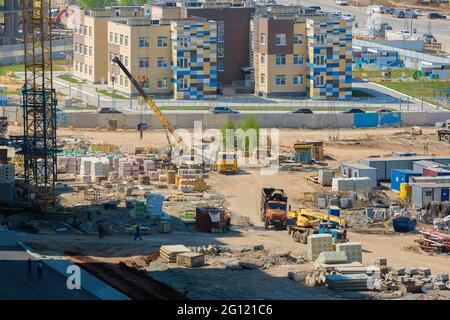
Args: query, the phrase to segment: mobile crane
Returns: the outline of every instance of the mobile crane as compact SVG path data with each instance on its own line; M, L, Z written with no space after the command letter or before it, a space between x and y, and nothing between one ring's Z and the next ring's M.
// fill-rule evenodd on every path
M169 134L170 133L181 146L182 150L187 150L187 145L183 141L181 137L177 135L174 128L171 124L164 116L161 111L152 99L147 95L142 86L139 82L145 82L145 78L136 79L129 71L117 56L113 58L112 62L116 63L125 74L136 89L144 99L148 107L152 110L163 126L169 146L169 160L172 153L172 146ZM141 131L147 126L141 122L138 126L138 130Z

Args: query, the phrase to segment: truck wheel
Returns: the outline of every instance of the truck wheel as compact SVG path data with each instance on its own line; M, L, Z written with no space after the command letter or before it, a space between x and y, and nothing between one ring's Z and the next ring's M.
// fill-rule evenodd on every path
M300 231L296 231L293 233L293 237L294 241L299 242L300 242L301 236L302 233Z
M305 231L304 233L301 233L300 238L300 243L305 244L307 244L308 235Z
M285 225L282 225L282 230L287 230L288 227L287 224L283 224Z
M267 220L263 221L265 222L264 226L267 231L269 228L269 224Z

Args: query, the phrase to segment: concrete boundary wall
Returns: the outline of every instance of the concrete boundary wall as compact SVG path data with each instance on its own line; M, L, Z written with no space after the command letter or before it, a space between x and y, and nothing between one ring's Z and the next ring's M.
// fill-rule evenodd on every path
M273 113L252 113L260 122L262 128L306 128L310 129L341 128L351 128L355 126L354 118L354 114L339 114L327 113L305 114ZM74 112L58 114L58 125L61 127L73 126L75 128L106 128L109 120L113 119L118 120L118 127L121 128L125 127L130 129L137 128L137 124L142 120L140 114L108 114L86 113L77 113ZM169 113L164 116L177 128L193 128L195 121L201 121L204 129L217 128L221 128L227 119L231 119L235 124L239 124L248 114L220 115L216 115L204 113ZM432 112L406 112L401 114L401 123L395 123L395 126L434 126L436 122L443 122L450 118L450 112L446 111ZM161 123L156 117L147 115L144 121L153 129L162 129Z

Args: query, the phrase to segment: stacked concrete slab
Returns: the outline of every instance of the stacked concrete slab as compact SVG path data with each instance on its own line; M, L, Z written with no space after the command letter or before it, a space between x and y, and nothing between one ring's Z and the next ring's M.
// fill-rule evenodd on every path
M354 262L358 262L362 263L362 247L361 243L353 242L348 242L346 243L342 243L336 244L336 252L345 252L347 259L349 263Z
M369 177L351 178L344 178L340 177L338 178L333 178L332 183L332 190L335 191L352 191L367 190L371 190L373 187L373 183Z
M333 251L333 238L331 234L314 234L308 236L307 249L307 255L308 259L313 261L317 259L321 252L328 251Z

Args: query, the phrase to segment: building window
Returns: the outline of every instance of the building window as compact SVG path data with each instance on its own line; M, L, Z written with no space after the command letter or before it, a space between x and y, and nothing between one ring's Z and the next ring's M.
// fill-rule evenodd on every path
M326 36L323 34L317 34L316 36L315 34L315 39L317 44L322 45L324 45L326 40Z
M285 75L276 75L276 85L279 86L284 86L286 81L285 80Z
M302 45L303 43L303 35L297 34L296 33L293 37L294 46L295 45Z
M157 39L157 47L159 48L163 48L168 46L167 39L167 37L165 36L158 36Z
M109 59L112 64L112 60L114 59L114 54L111 52L110 51L109 58Z
M188 90L189 86L189 79L185 78L182 78L178 79L178 90L183 91Z
M87 74L88 74L88 65L85 64L84 67L84 73Z
M123 87L124 81L124 79L122 75L120 75L119 79L120 77L120 83L119 81L121 87L122 85Z
M119 38L117 33L115 33L114 36L114 43L117 44L118 44L119 40L118 38Z
M139 67L142 68L149 68L149 58L145 57L147 58L139 58Z
M299 54L294 54L293 59L293 63L294 65L298 65L303 64L303 56L297 55Z
M84 45L84 55L88 55L88 49L87 45Z
M139 47L142 48L148 48L149 46L148 37L146 36L140 36L139 39Z
M177 61L177 67L181 69L187 69L189 67L189 63L188 58L184 57L180 58L178 58Z
M315 55L314 58L314 64L317 66L321 66L325 65L325 56L323 55Z
M128 67L128 56L125 56L124 61L125 66Z
M89 56L93 57L92 56L92 48L90 45L89 50Z
M110 32L109 35L109 42L112 43L113 43L113 39L114 35L113 37L113 32Z
M89 75L92 76L93 70L92 66L89 66Z
M265 74L261 74L260 79L261 85L265 85L266 83L266 76Z
M124 37L121 33L120 35L120 45L122 46L124 43Z
M84 26L84 35L87 36L88 34L88 27L86 26Z
M124 43L125 47L128 47L128 43L129 37L127 36L125 36Z
M167 61L162 57L158 57L157 62L157 67L160 68L166 68L167 66Z
M265 54L261 54L261 64L264 65L266 64L266 55Z
M89 36L92 37L92 27L89 27Z
M119 58L121 62L124 62L124 56L123 55L119 55Z
M296 85L302 85L303 83L303 75L295 75L293 78L293 84Z
M285 46L286 44L286 35L284 34L277 34L276 37L276 46Z
M182 38L178 38L178 42L180 47L188 47L189 45L189 38L185 37L180 37Z
M276 57L276 65L285 65L286 63L286 58L285 54L277 54Z
M150 87L149 79L148 79L144 82L143 87L145 89L149 89Z
M325 82L324 80L324 76L320 75L316 75L318 76L315 76L314 80L316 88L317 87L319 87L324 86Z
M78 53L79 52L78 47L78 43L75 43L74 49L75 53Z
M79 64L77 61L75 64L75 71L78 71L79 69Z
M129 87L129 83L128 78L125 78L125 87Z
M164 79L158 79L157 85L158 87L158 89L166 89L168 86L168 79L166 78L162 78Z
M265 33L261 33L261 45L265 45L266 43L266 37Z

